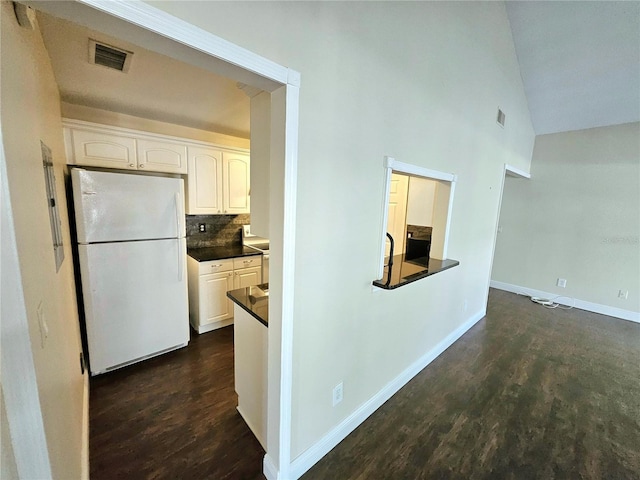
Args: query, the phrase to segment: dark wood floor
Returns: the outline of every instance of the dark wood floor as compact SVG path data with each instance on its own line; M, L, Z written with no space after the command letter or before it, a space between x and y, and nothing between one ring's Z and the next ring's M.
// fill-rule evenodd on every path
M92 378L90 390L90 475L92 480L136 479L265 479L261 472L264 451L236 410L237 398L234 388L233 351L233 327L231 326L199 336L193 333L189 347L110 373Z
M547 310L522 296L491 290L487 316L401 390L304 476L304 480L390 479L640 479L640 325L578 310ZM233 331L230 327L194 338L189 347L91 380L90 455L92 480L121 478L134 479L260 479L264 452L235 410L236 398L233 389Z
M640 325L579 310L549 310L532 303L527 297L491 290L487 316L386 403L306 474L304 480L327 479L640 479Z

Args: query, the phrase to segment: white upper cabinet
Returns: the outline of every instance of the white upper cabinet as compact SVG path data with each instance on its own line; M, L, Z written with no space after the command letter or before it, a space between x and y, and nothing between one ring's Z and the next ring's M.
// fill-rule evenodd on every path
M182 174L187 173L187 142L177 138L122 128L74 120L63 119L63 122L68 164L108 168Z
M246 154L226 150L201 147L189 147L188 151L187 202L187 214L233 214L250 213L250 157Z
M110 168L129 169L137 169L136 141L134 137L122 134L104 133L92 130L65 129L65 136L67 140L68 154L72 164Z
M67 154L67 164L119 169L180 174L187 174L186 214L242 214L250 212L250 157L247 150L226 147L197 141L75 120L63 119L64 135Z
M223 170L222 163L222 152L214 149L202 147L188 147L188 154L187 200L187 214L223 214L222 189L222 174Z
M186 173L187 169L187 146L183 144L166 141L162 141L146 139L137 139L137 149L138 169L169 173Z
M225 214L241 214L250 212L250 164L249 155L230 152L223 152L223 210Z

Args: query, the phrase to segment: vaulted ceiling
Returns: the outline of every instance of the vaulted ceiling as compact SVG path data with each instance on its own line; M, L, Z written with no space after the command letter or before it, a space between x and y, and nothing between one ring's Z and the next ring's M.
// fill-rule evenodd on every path
M533 125L537 134L561 132L640 121L640 1L507 1L506 6Z
M534 129L537 134L551 133L640 121L640 2L587 1L506 1L506 7ZM249 99L231 80L54 17L39 13L38 20L52 63L63 101L247 138L249 134ZM91 38L135 53L127 74L88 63L88 42Z

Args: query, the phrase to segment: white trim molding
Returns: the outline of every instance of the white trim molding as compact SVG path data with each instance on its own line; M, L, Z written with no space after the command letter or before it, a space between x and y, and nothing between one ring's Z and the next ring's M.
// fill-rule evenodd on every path
M322 438L299 456L292 463L290 473L290 479L298 479L331 450L352 432L390 398L470 329L485 316L487 310L482 310L471 317L452 332L434 347L417 360L373 396Z
M567 306L574 306L575 308L609 316L624 320L640 323L640 313L632 311L595 303L578 299L573 302L567 301L570 297L560 297L556 294L517 285L491 280L490 287L513 293L536 297L553 299L557 303Z
M0 222L1 226L0 257L1 268L0 340L2 391L4 399L8 425L2 425L2 429L8 427L19 478L30 479L52 478L52 473L38 389L36 372L28 326L28 321L11 203L2 135L2 128L0 128Z
M456 183L458 179L456 174L433 170L411 164L398 161L394 158L389 156L384 156L383 162L384 172L384 195L381 207L382 209L382 219L380 243L380 253L378 263L378 269L377 278L382 278L384 274L384 262L388 216L388 206L392 173L397 172L430 179L433 180L449 182L450 187L447 211L447 219L443 239L443 248L442 255L443 259L447 259L447 252L449 235L453 209L453 201Z
M509 176L529 179L531 178L531 174L530 173L513 166L505 163L504 166L505 175Z

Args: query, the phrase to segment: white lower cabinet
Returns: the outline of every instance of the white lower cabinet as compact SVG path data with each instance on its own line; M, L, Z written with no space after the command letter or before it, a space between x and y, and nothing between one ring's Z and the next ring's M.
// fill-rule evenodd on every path
M262 255L258 256L254 256L234 258L234 281L233 279L234 289L262 284Z
M223 272L200 276L198 288L201 293L201 299L199 309L200 325L210 325L233 317L232 303L227 298L226 293L234 288L233 279L233 272Z
M229 290L255 285L262 283L261 271L262 255L252 256L203 262L199 262L191 257L187 256L189 299L189 317L192 327L199 333L203 333L233 324L233 304L226 294Z
M267 419L267 386L268 344L268 328L244 310L239 305L234 305L235 311L234 336L234 369L235 389L238 396L238 405L237 409L260 443L266 451Z

